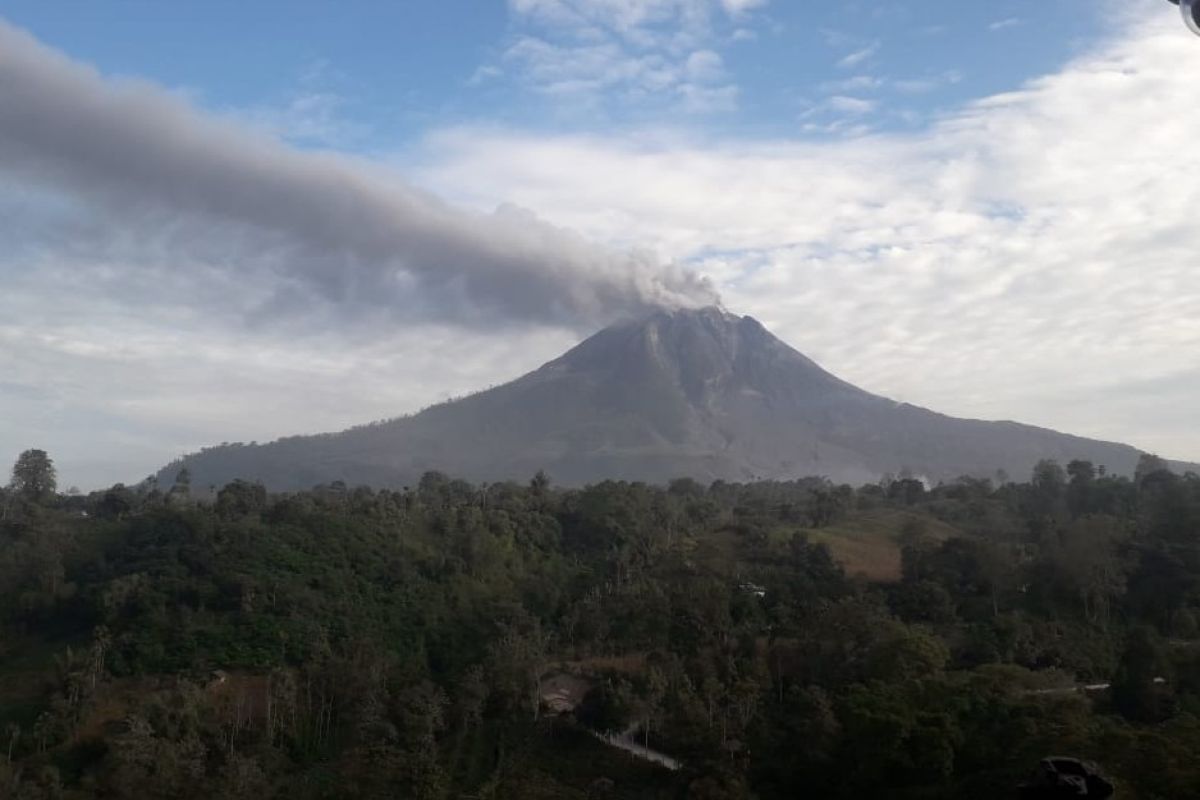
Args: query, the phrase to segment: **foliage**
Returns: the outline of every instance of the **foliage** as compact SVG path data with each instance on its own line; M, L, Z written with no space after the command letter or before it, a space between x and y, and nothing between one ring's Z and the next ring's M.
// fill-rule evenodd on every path
M1120 782L1123 798L1188 797L1200 783L1200 641L1200 477L1173 475L1148 459L1135 481L1103 474L1086 462L1039 463L1030 483L995 486L975 477L931 488L911 478L856 490L819 480L703 485L684 478L664 488L613 480L578 490L557 489L544 473L523 484L472 485L435 472L403 491L332 484L280 496L240 480L210 494L194 493L185 474L165 493L153 486L115 487L83 497L58 496L40 478L12 484L0 527L0 795L19 797L612 797L1006 797L1041 756L1062 752L1097 761ZM867 540L894 549L897 568L868 577L848 575L834 555ZM555 717L543 703L548 677L567 673L588 687L574 713ZM678 773L636 759L592 734L625 735L684 762Z
M52 497L56 490L56 472L53 462L45 451L38 449L29 449L20 454L12 469L11 484L12 491L21 497L31 502L41 502Z

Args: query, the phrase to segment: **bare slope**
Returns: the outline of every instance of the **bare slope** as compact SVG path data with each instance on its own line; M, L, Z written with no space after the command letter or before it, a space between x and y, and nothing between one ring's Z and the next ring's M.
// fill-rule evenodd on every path
M780 478L822 474L840 481L865 482L906 468L935 480L967 474L990 476L1000 469L1023 479L1039 458L1085 458L1119 473L1131 473L1140 454L1132 447L1082 438L1015 423L957 419L870 394L837 378L772 335L754 319L710 309L656 313L647 318L606 328L555 360L511 383L398 420L335 434L289 438L265 445L211 448L164 469L159 479L169 483L181 465L190 468L195 486L220 485L235 478L258 479L273 489L307 488L320 482L398 486L412 483L427 469L475 480L525 479L543 468L559 483L578 484L605 478L658 481L686 475L702 480Z

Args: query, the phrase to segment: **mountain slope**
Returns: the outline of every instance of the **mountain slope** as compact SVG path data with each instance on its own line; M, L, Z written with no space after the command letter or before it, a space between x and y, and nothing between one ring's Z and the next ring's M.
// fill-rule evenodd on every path
M999 469L1023 478L1039 458L1088 459L1118 473L1131 473L1141 453L1129 446L1080 438L1017 423L957 419L867 393L839 379L775 337L753 319L711 309L656 313L646 319L608 327L553 361L508 384L404 418L334 434L288 438L264 445L236 445L207 449L163 469L159 481L169 483L182 465L189 468L195 486L220 485L237 477L261 480L271 489L297 489L335 480L379 486L411 485L424 471L437 470L472 480L525 479L543 468L559 483L578 484L605 478L657 481L678 477L736 480L826 475L838 481L865 482L906 469L936 480L967 474L991 476Z

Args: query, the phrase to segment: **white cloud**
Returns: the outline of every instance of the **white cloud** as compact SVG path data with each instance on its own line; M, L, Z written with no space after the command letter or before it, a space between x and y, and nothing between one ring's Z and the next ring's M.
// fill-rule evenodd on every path
M467 80L467 85L472 87L482 85L502 76L504 71L495 65L487 64L478 67Z
M940 74L921 78L886 78L867 74L853 76L845 79L825 82L819 86L820 91L827 94L842 94L852 92L871 92L889 88L904 94L922 94L937 90L943 87L960 83L964 77L958 70L949 70Z
M874 42L866 46L858 49L841 58L837 63L837 67L846 69L858 66L869 60L877 53L880 48L880 42Z
M557 102L570 98L577 107L593 110L611 96L627 107L673 100L677 110L707 113L735 108L738 91L715 47L753 37L750 11L767 4L758 0L510 0L516 31L501 57L516 78L537 91L554 96Z
M739 91L736 86L728 85L713 87L688 83L678 87L682 109L689 112L700 114L735 111L738 104Z
M828 105L832 110L843 113L858 115L869 113L875 109L876 103L873 101L855 97L840 95L836 95L828 99Z
M846 79L828 82L821 84L820 88L822 92L838 94L848 92L877 90L888 83L883 79L872 75L857 75Z
M1010 17L992 22L988 25L989 30L995 32L1021 26L1023 24L1023 20L1017 17Z
M556 221L613 244L652 247L662 258L689 261L717 281L731 310L755 315L791 342L849 380L881 393L951 413L990 418L1015 418L1087 435L1125 441L1175 457L1200 458L1200 433L1182 411L1200 402L1200 374L1185 365L1200 348L1200 285L1193 267L1200 240L1194 209L1200 208L1200 151L1193 146L1200 119L1192 77L1200 71L1200 48L1171 19L1138 26L1054 74L962 108L918 135L884 135L837 141L709 142L658 131L620 141L469 130L448 131L430 139L425 182L481 208L503 198L546 211Z
M754 9L763 7L767 5L768 0L721 0L722 7L731 15L739 15Z
M697 50L689 55L685 64L687 76L692 80L705 82L720 79L724 73L724 65L721 56L712 50Z

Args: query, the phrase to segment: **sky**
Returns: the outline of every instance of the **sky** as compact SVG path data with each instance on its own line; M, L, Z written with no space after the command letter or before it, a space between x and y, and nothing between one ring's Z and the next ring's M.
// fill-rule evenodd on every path
M655 307L713 304L753 317L831 371L869 391L958 416L1028 422L1200 462L1200 229L1198 39L1163 0L956 2L941 0L815 3L753 0L442 0L438 2L131 2L48 4L41 0L0 0L0 462L36 446L56 459L61 485L90 489L140 479L175 457L223 441L263 441L392 417L518 377L607 323Z

